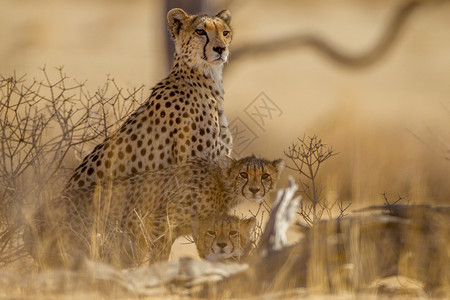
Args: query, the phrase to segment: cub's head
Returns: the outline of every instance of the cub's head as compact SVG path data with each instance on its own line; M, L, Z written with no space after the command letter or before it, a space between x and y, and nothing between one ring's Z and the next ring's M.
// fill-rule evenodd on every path
M284 163L282 159L271 161L264 159L258 158L253 155L237 160L225 157L221 158L221 163L225 171L225 176L238 194L244 197L248 200L260 203L268 192L275 188L276 183L284 166Z
M224 10L220 12L215 16L211 17L204 15L189 15L180 8L176 8L169 11L167 17L170 30L173 38L175 42L176 54L180 57L190 66L194 66L213 65L220 66L227 62L229 53L229 47L232 37L232 31L230 26L231 16L229 10Z
M199 256L211 261L222 261L232 259L237 260L247 252L250 248L251 238L251 234L256 224L256 219L253 217L246 219L241 219L236 216L225 215L214 219L192 221L193 236L196 244Z

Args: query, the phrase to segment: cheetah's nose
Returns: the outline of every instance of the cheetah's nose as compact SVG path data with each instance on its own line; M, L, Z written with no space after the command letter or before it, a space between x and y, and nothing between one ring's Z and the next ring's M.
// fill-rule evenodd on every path
M261 188L255 187L250 187L249 190L254 194L256 194L260 189Z
M213 50L219 54L220 55L224 52L226 48L225 47L215 46L217 47L213 47Z
M228 244L224 242L221 242L217 243L217 246L222 249L226 247L227 245Z

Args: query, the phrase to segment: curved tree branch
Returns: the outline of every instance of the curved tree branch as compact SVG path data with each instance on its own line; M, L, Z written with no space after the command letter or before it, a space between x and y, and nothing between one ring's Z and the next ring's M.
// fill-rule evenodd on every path
M353 68L359 68L366 67L378 61L387 54L388 51L393 47L394 43L404 28L407 21L415 10L424 5L435 1L428 1L412 0L404 3L397 8L388 24L382 33L378 41L368 50L360 54L354 55L349 54L331 45L325 40L315 35L303 33L268 41L248 44L233 50L232 59L234 61L256 55L265 55L302 47L310 47L334 62L344 67ZM440 2L446 0L436 0Z

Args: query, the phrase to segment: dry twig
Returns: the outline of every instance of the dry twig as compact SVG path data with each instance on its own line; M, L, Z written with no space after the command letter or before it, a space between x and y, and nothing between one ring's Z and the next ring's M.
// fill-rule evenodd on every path
M323 187L318 184L318 175L321 165L330 158L336 155L332 149L322 142L316 135L310 137L298 138L298 143L292 145L285 154L291 161L293 165L286 167L299 173L299 180L300 192L305 196L303 201L300 204L300 208L299 213L303 219L309 226L313 226L321 219L324 212L331 218L333 208L337 203L340 210L339 218L345 215L345 211L349 208L350 204L346 206L337 200L330 205L322 198Z
M56 69L56 76L43 67L42 72L43 79L28 82L25 76L14 75L9 77L0 76L0 229L1 239L0 263L10 263L8 251L22 252L20 246L13 243L26 217L27 207L36 205L41 199L51 199L67 180L68 171L66 165L67 157L72 153L81 160L97 144L112 133L121 123L143 100L143 87L125 91L117 86L113 79L107 78L105 85L92 95L86 90L85 83L70 79L64 72L62 67Z

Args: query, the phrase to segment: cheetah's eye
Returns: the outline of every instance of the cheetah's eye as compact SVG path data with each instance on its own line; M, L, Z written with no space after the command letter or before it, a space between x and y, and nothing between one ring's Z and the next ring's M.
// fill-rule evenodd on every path
M210 236L215 236L216 235L215 231L207 231L207 234Z
M224 31L223 34L224 38L225 37L229 36L230 32L228 31Z
M262 174L261 178L263 179L267 179L270 178L270 174L266 173Z
M248 178L248 174L246 172L242 172L239 174L242 178L247 179Z
M236 231L230 231L229 234L229 236L234 236L238 235L238 232Z
M200 36L204 36L206 35L206 31L202 29L199 29L195 30L195 33Z

